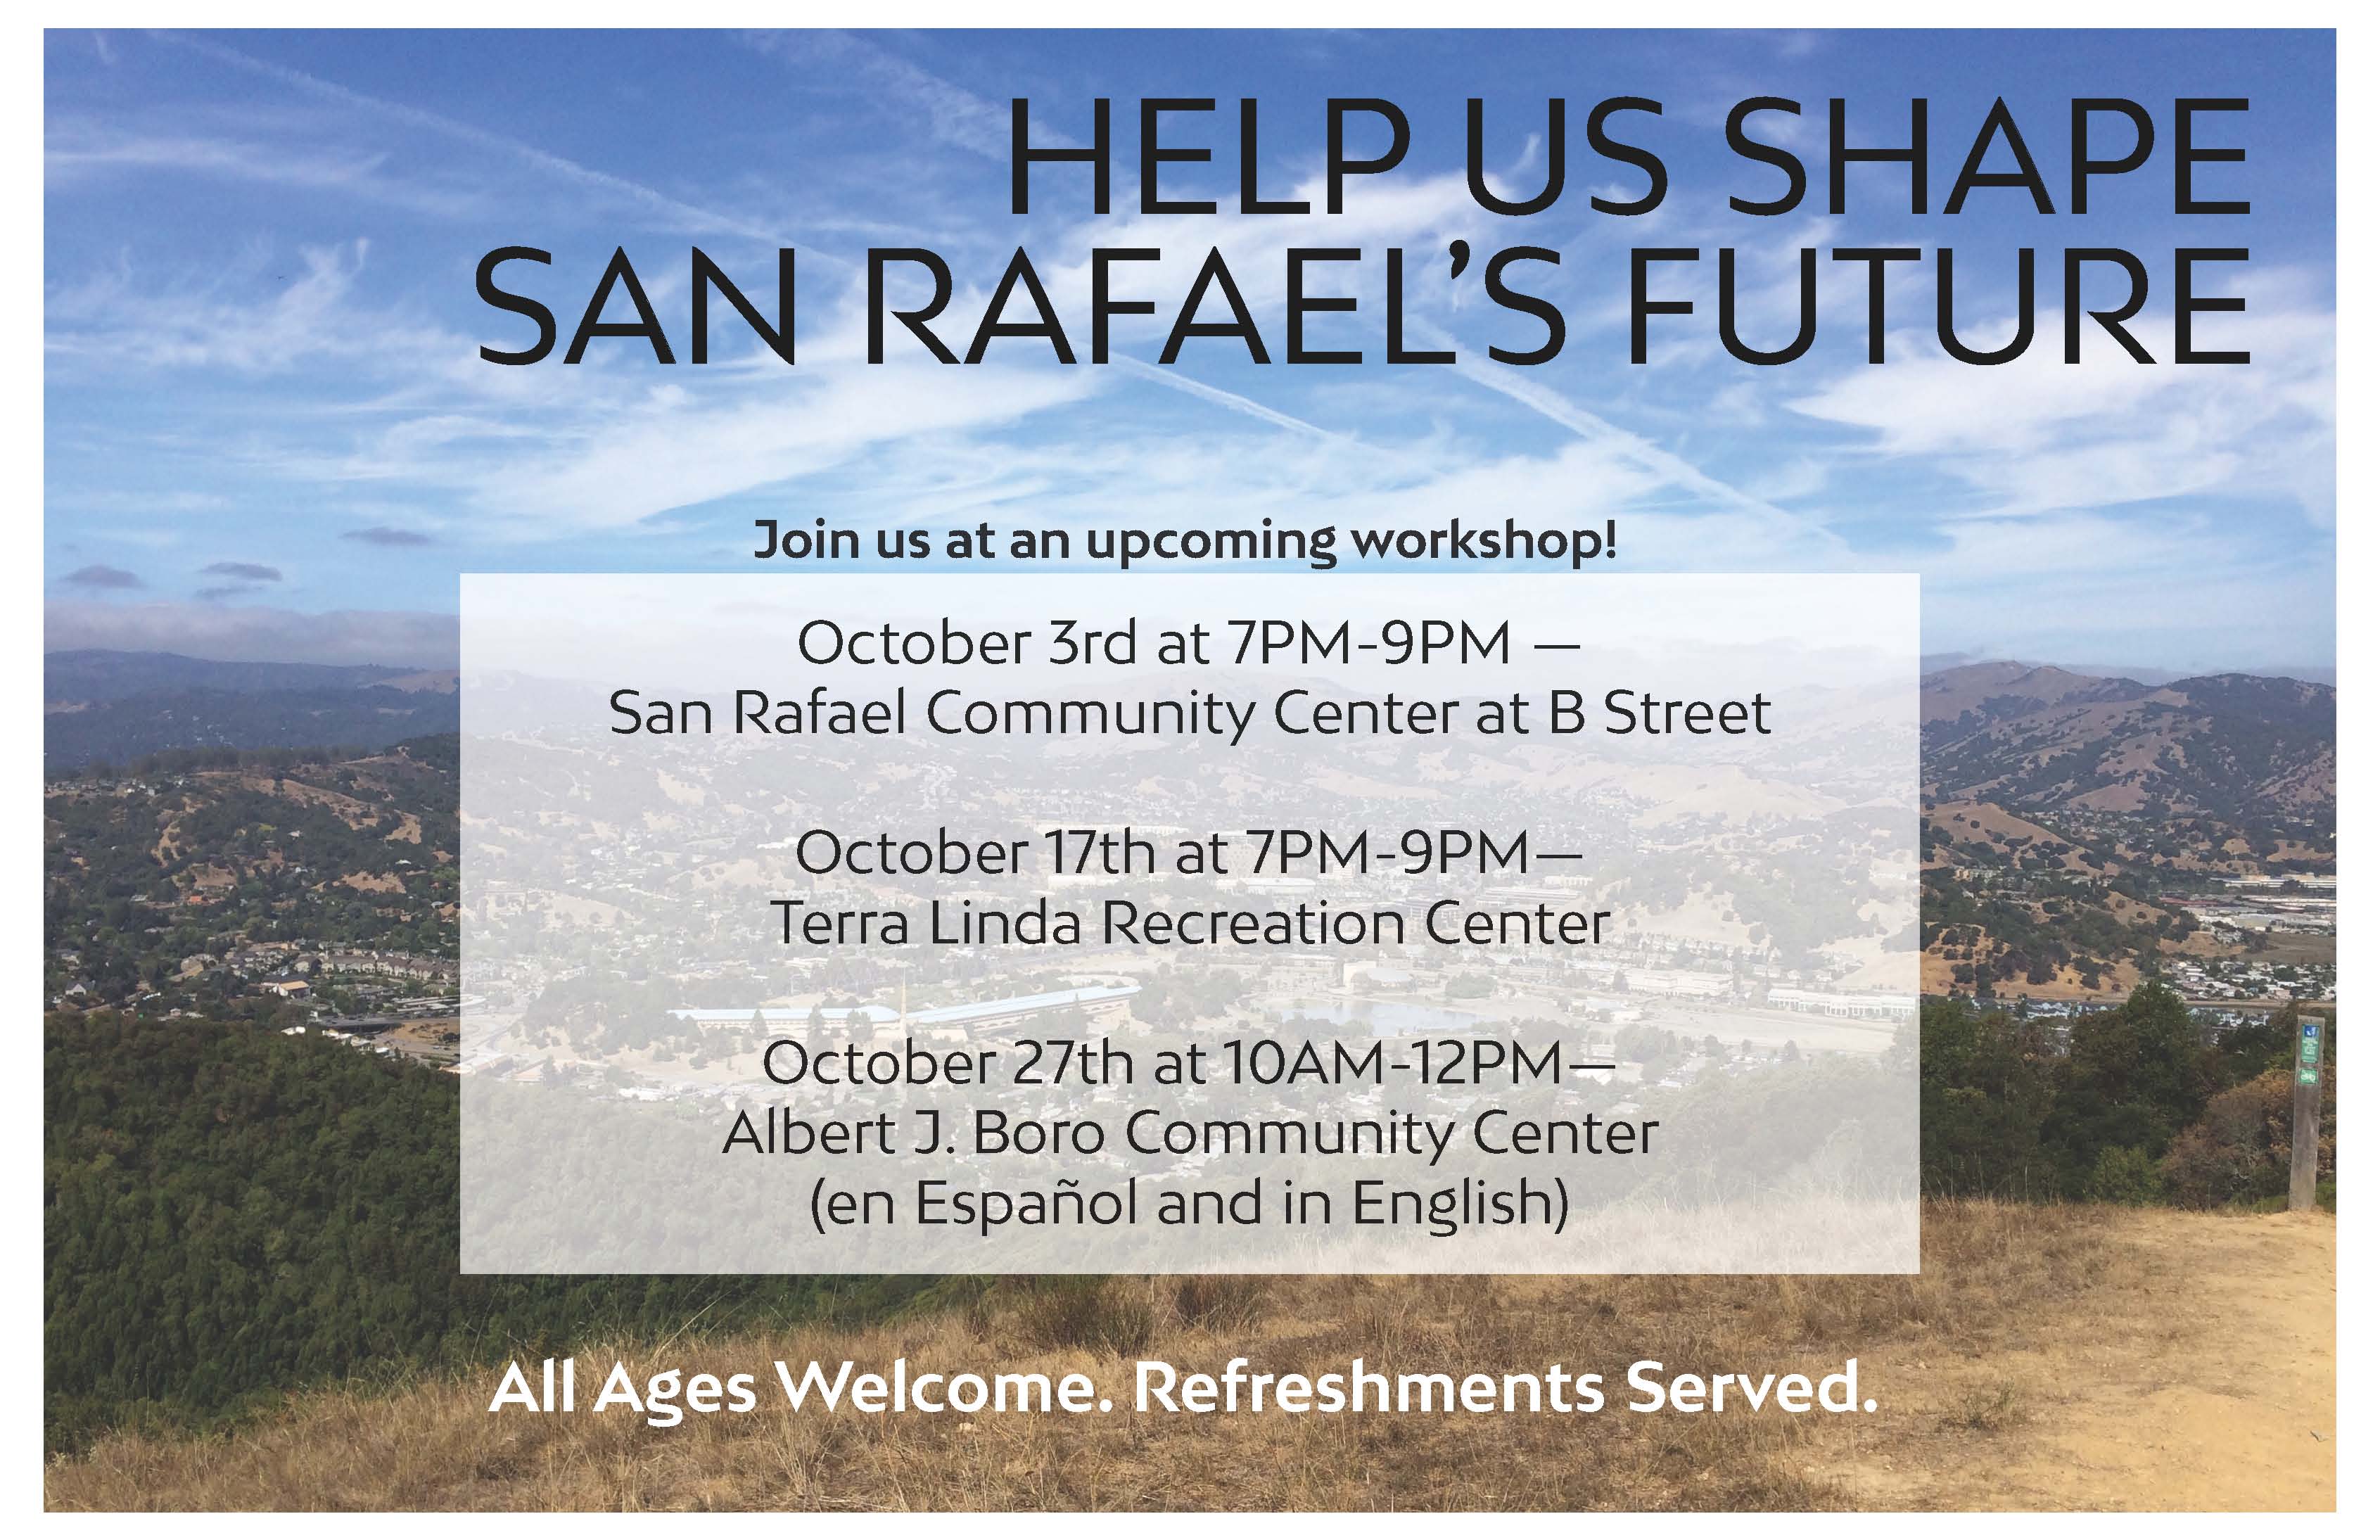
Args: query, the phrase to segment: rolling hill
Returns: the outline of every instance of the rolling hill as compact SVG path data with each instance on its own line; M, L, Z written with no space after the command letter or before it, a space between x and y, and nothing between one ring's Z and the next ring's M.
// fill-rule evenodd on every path
M339 744L371 750L411 737L454 731L459 721L454 673L402 666L225 662L172 654L84 649L52 653L44 657L44 764L53 773L102 762L121 763L163 751L188 748L296 748Z
M2010 664L1978 664L1931 674L1923 684L1924 770L1930 794L1946 800L1988 802L2025 813L2067 810L2160 818L2208 816L2252 831L2330 827L2336 803L2335 689L2297 680L2231 673L2184 679L2159 686Z

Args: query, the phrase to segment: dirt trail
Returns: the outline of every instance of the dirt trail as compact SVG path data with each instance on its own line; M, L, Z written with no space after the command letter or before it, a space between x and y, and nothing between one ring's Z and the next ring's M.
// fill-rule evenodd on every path
M1878 1365L1888 1406L1932 1412L1940 1433L1917 1450L1901 1436L1818 1471L1845 1485L1859 1507L2000 1510L2327 1510L2336 1507L2336 1223L2329 1216L2270 1215L2211 1222L2203 1217L2148 1209L2124 1219L2122 1236L2146 1266L2125 1293L2133 1308L2110 1315L2105 1306L2040 1321L2038 1331L1952 1363L1903 1360Z

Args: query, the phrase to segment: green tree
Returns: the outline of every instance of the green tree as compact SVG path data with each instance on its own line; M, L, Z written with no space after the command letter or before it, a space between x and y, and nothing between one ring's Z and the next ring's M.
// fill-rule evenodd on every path
M1928 1001L1919 1020L1922 1182L1927 1192L1957 1195L1991 1194L2018 1197L2040 1195L2054 1190L2054 1179L2041 1150L2041 1133L2053 1106L2052 1051L2040 1026L2001 1012L1982 1012L1963 1000Z
M2142 984L2121 1006L2076 1018L2069 1055L2058 1080L2057 1102L2044 1137L2062 1149L2069 1195L2082 1196L2103 1150L2112 1147L2137 1148L2152 1163L2162 1158L2173 1136L2198 1117L2206 1104L2214 1061L2180 996L2159 983Z

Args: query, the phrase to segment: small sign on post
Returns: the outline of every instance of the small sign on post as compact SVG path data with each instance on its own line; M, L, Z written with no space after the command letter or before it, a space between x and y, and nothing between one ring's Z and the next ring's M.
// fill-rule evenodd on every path
M2308 1018L2301 1025L2293 1108L2293 1127L2289 1207L2294 1212L2314 1207L2318 1170L2323 1040L2320 1018Z

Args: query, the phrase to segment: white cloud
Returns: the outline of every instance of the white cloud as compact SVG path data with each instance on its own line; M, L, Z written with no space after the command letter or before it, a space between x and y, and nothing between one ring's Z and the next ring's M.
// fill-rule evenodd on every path
M791 239L735 213L700 207L639 182L596 169L571 159L444 115L361 92L309 73L256 57L205 35L165 34L169 41L212 60L274 81L313 98L491 152L569 184L582 192L636 210L673 229L733 234L772 243Z
M1983 492L1982 509L1994 515L2109 506L2190 494L2288 492L2313 522L2328 524L2336 505L2328 466L2334 437L2335 317L2306 309L2255 312L2252 324L2201 346L2252 341L2253 362L2243 366L2135 364L2105 337L2086 346L2082 364L2065 365L2054 309L2025 356L2004 366L1973 367L1943 358L1929 335L1898 334L1886 364L1849 370L1789 405L1804 416L1865 431L1865 450L1879 455L1928 461ZM2170 336L2170 322L2144 318L2135 330L2145 340Z
M686 399L660 399L583 424L577 443L506 454L501 465L473 479L472 502L498 520L523 519L549 527L606 527L831 468L867 446L1005 426L1034 413L1080 401L1099 386L1090 373L917 367L808 372L697 405Z
M492 202L475 190L389 174L390 153L382 149L299 146L179 133L145 134L87 122L53 125L44 144L44 182L52 191L84 188L111 178L146 173L249 182L312 193L344 194L445 220L466 217L491 210Z

